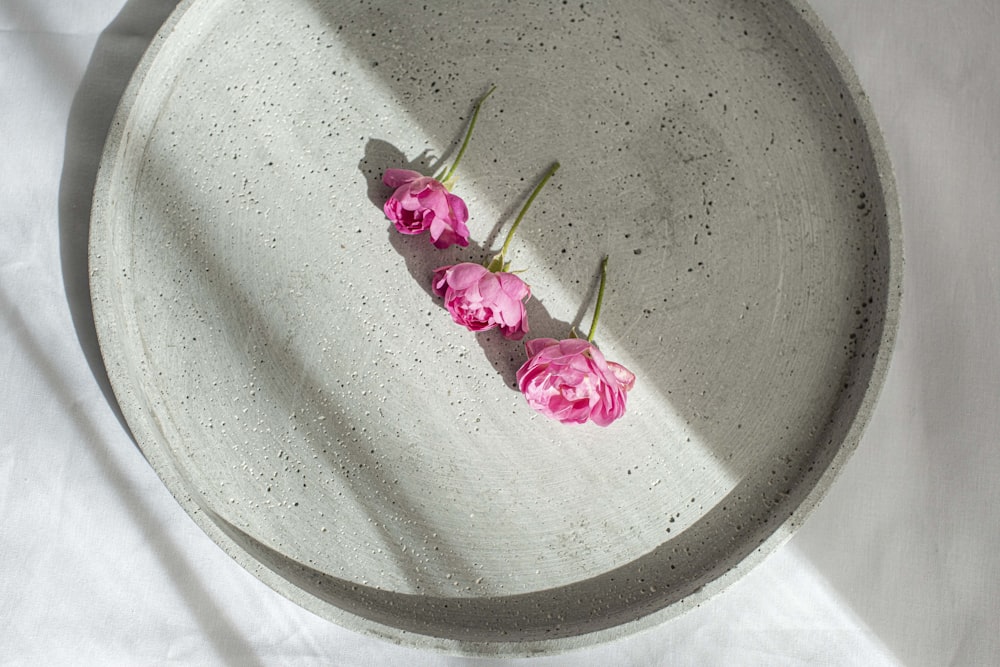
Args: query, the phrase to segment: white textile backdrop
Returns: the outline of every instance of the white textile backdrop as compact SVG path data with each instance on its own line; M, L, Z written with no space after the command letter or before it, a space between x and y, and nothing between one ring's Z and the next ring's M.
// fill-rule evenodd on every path
M532 662L540 667L592 665L1000 665L1000 311L1000 5L993 0L811 0L850 58L874 106L894 165L902 207L906 261L902 321L890 373L866 437L824 501L792 540L730 589L696 609L651 631L611 644ZM167 0L0 0L0 437L0 665L208 664L237 665L500 665L521 661L477 661L404 649L339 628L286 601L232 562L182 511L134 445L120 421L99 366L86 280L86 247L91 188L109 119L135 63L174 3Z

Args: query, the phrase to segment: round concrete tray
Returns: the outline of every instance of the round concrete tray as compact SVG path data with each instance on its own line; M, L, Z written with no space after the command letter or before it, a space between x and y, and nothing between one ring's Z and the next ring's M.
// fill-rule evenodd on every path
M641 1L613 4L451 3L451 7L316 0L198 0L181 4L143 59L112 126L95 194L90 252L95 317L109 376L139 446L186 511L238 562L288 598L344 626L406 644L462 653L523 655L552 652L608 640L670 618L722 589L787 538L820 497L859 440L886 369L896 323L901 279L900 227L891 170L869 106L844 58L803 2ZM521 344L457 328L428 288L435 266L486 257L540 175L554 159L563 167L537 200L517 235L511 258L532 286L531 335L565 337L572 325L588 324L600 257L610 255L610 284L596 341L607 355L638 374L626 417L607 428L560 425L530 411L511 381L524 356ZM455 187L471 209L472 247L436 251L425 238L397 235L382 213L384 168L432 166L453 153L476 99L493 84Z

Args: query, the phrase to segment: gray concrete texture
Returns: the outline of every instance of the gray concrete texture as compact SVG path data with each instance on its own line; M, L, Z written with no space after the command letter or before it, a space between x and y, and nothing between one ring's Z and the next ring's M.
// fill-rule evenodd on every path
M332 621L404 644L468 654L535 655L602 642L661 622L720 591L787 538L818 501L860 438L888 364L901 297L901 229L891 169L867 101L845 59L804 2L669 1L421 4L307 0L198 0L182 3L154 41L125 95L109 137L94 197L90 265L95 318L106 366L122 410L143 452L184 508L233 558L279 592ZM596 342L607 357L637 374L625 417L608 427L561 425L531 411L512 382L524 345L457 327L430 291L430 275L437 266L488 258L538 178L554 159L563 165L527 214L508 256L531 287L530 337L561 337L589 322L601 256L610 256L609 284ZM379 180L386 167L431 170L454 155L475 101L493 84L453 189L470 207L471 246L438 251L423 237L399 236L380 209L390 191Z

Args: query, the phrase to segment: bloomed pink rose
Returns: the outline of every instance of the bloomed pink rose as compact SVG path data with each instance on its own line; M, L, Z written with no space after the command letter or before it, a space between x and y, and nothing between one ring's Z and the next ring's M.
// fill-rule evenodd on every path
M498 328L505 337L512 340L521 340L528 331L528 326L524 301L530 296L530 287L515 274L501 271L492 272L480 264L470 263L462 263L451 266L441 267L435 271L432 282L433 292L444 299L444 304L455 322L473 331L483 331Z
M384 205L384 212L399 232L410 235L429 231L431 240L435 247L442 249L454 244L465 247L469 242L469 231L466 225L468 218L467 207L461 198L449 192L443 184L432 178L411 170L388 169L383 176L383 183L396 189Z
M574 338L562 340L539 338L525 342L525 347L529 358L516 373L518 385L530 406L538 412L564 423L583 423L589 420L600 426L607 426L625 413L627 392L634 386L635 375L622 365L607 361L601 352L587 340Z

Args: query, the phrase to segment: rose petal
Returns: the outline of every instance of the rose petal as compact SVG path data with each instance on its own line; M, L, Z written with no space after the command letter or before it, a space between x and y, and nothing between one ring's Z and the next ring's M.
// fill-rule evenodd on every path
M615 362L608 361L607 364L624 391L628 391L633 388L636 377L634 374L622 365Z
M393 188L397 188L411 182L424 177L422 174L411 170L399 169L388 169L384 172L383 179L383 183L388 186Z
M635 377L621 365L606 361L602 353L589 342L581 339L533 339L524 344L529 357L517 373L518 385L531 408L563 423L581 423L590 420L599 426L607 426L624 414L628 391Z
M559 341L551 338L537 338L526 341L525 346L526 351L529 357L534 357L547 347L559 345Z

